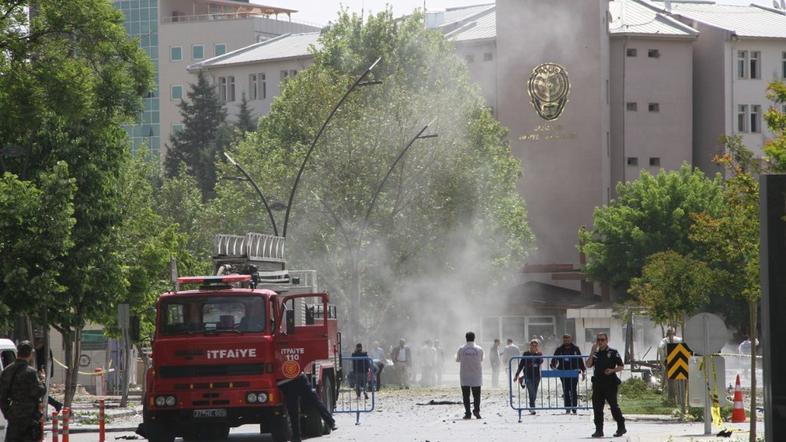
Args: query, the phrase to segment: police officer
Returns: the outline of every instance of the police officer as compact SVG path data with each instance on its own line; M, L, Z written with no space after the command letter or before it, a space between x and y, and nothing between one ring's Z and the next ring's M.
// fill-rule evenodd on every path
M8 424L5 442L37 442L41 435L39 404L46 390L35 369L31 366L33 359L32 353L33 347L29 341L23 341L19 344L17 360L3 371L0 377L0 409L7 420Z
M618 351L608 347L608 335L604 333L597 333L596 342L592 347L588 361L587 367L594 367L592 400L596 431L592 434L592 438L603 438L603 412L606 401L608 402L612 415L617 424L617 430L613 437L619 437L626 433L625 422L617 401L617 391L620 381L616 374L625 367Z
M277 385L283 394L286 407L290 416L292 431L292 442L301 442L300 413L300 409L316 409L327 426L333 430L337 429L335 421L330 412L314 391L312 386L307 377L301 372L299 375L291 379L286 379L278 382Z

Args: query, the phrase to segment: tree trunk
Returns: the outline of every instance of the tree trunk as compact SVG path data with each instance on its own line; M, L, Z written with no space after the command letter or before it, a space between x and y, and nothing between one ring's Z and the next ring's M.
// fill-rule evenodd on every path
M756 357L757 353L756 349L757 345L757 325L758 313L757 311L758 305L757 301L749 301L750 327L751 355L751 390L750 394L751 398L750 421L750 442L757 442L757 436L756 431L757 415L756 408L757 400L756 387L757 389L756 374Z
M123 383L121 387L122 394L121 398L120 407L126 407L128 403L129 385L131 366L132 363L131 358L131 350L128 329L123 329L123 355L124 369L122 379Z
M142 388L142 394L141 396L143 404L145 399L147 390L147 375L150 365L150 361L148 356L142 347L141 343L137 343L136 346L140 356L143 362L143 368L144 372Z
M76 391L80 358L81 354L81 336L82 332L81 328L77 328L72 331L70 329L67 334L64 334L64 339L66 343L66 359L68 368L66 372L66 378L64 406L71 407Z
M65 370L64 389L64 407L71 407L72 400L72 396L69 394L71 382L71 373L73 370L73 355L74 351L73 346L72 331L64 327L61 333L64 345L64 361L66 366Z

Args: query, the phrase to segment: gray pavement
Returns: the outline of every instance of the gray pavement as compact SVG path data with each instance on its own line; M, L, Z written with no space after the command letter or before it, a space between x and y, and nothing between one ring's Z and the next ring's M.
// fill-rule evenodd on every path
M463 409L461 405L416 406L432 399L439 401L460 401L460 393L457 389L440 389L384 390L378 397L376 410L361 416L360 425L355 425L355 415L337 414L336 418L339 429L332 434L319 439L323 441L400 441L459 442L536 440L540 442L557 441L587 441L594 428L591 411L580 411L578 415L567 415L554 411L538 412L535 416L525 415L522 422L518 423L518 414L510 408L506 400L506 391L501 389L484 391L482 409L483 420L462 421ZM703 423L681 423L668 416L627 416L628 435L618 438L610 437L616 427L614 422L606 420L606 440L643 442L712 441L747 441L749 435L746 431L749 424L725 424L727 428L736 430L731 438L703 437ZM260 435L256 424L233 429L230 436L232 442L268 441L269 437ZM118 438L133 437L133 429L139 421L138 416L127 421L124 425L109 425L110 429L122 430L107 434L107 441L123 440ZM73 442L96 442L96 433L82 433L71 436ZM763 436L763 425L759 425L759 435ZM714 433L721 428L713 428Z

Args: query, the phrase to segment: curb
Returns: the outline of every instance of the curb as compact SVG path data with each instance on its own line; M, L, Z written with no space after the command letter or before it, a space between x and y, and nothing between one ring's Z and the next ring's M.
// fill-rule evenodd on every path
M99 429L97 425L95 426L71 427L69 429L69 434L88 433L98 433ZM108 433L113 432L136 432L137 426L131 427L106 427L104 431ZM51 430L48 430L44 433L51 434Z

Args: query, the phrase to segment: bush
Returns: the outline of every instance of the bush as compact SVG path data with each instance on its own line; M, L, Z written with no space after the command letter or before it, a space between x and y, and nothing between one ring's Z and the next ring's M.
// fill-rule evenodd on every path
M629 397L639 397L653 392L652 388L645 381L640 378L630 378L622 383L619 388L619 394Z
M704 407L688 407L687 414L693 421L700 422L704 421ZM725 422L730 421L732 410L732 406L720 407L721 419Z

